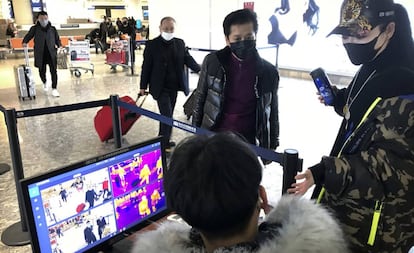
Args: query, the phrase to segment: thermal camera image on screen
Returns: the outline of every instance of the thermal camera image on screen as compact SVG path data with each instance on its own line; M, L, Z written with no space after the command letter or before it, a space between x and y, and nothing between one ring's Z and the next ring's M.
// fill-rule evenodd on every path
M163 174L163 165L160 144L152 144L141 149L128 152L112 158L89 164L75 170L64 173L33 184L28 185L28 189L33 217L36 229L36 235L39 242L40 252L83 252L108 239L136 225L161 211L167 210L162 178Z
M164 191L161 182L155 181L146 186L115 199L116 213L116 218L118 225L120 228L124 227L128 224L135 221L143 218L157 211L159 207L164 206L165 204Z
M114 165L110 167L111 181L113 188L114 197L117 197L126 193L132 190L146 185L157 180L160 174L163 171L156 167L160 167L160 162L157 161L161 158L159 149L154 151L150 152L126 161Z

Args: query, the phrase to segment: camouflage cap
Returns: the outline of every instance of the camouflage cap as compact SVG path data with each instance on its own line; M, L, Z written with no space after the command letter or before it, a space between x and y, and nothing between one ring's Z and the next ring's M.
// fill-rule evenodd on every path
M344 0L341 8L341 12L340 23L328 36L332 34L339 34L349 36L361 36L365 33L370 31L380 24L388 22L393 20L394 14L394 0Z

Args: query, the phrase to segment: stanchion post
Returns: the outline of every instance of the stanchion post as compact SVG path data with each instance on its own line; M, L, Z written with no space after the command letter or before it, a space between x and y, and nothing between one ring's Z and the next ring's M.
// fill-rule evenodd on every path
M134 76L134 70L135 56L134 58L135 53L135 49L134 49L136 45L136 41L135 43L135 45L131 42L136 40L134 40L131 38L130 37L129 42L130 54L131 70L131 75Z
M277 44L276 47L276 54L275 65L276 69L278 69L278 65L279 53L279 44Z
M5 244L9 246L19 246L26 245L30 243L30 235L28 231L27 224L26 215L23 202L22 191L20 184L20 180L24 178L23 166L21 152L18 137L16 112L14 108L12 109L7 109L5 112L5 118L8 132L8 136L14 175L18 203L20 215L20 221L14 224L9 227L2 233L1 237L1 241Z
M188 67L185 65L184 67L185 81L184 79L185 83L185 86L189 88L189 75L190 71Z
M110 103L112 111L112 119L113 129L113 133L115 144L115 148L121 148L122 144L122 134L121 129L120 112L119 105L118 107L117 101L119 100L119 96L117 95L111 95L110 98Z
M294 149L287 149L284 151L283 158L283 177L282 194L286 194L288 189L290 188L293 183L295 183L295 176L298 174L296 173L302 170L302 161L299 157L298 151Z

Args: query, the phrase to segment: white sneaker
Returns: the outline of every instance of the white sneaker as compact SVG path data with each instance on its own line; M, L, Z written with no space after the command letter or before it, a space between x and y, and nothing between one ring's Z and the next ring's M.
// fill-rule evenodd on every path
M48 92L48 88L47 83L43 83L43 90L46 92Z
M58 89L52 89L52 96L56 97L60 97L60 95L58 91L56 90Z

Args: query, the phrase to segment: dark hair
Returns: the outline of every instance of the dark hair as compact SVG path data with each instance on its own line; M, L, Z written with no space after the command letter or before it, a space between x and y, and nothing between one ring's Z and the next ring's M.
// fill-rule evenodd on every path
M408 14L406 9L400 4L394 4L394 8L395 14L394 13L395 30L394 34L389 43L387 47L387 51L389 51L393 56L393 58L399 62L408 62L414 68L414 42L412 37L412 33L411 26Z
M38 18L40 15L44 16L48 16L48 15L46 11L40 11L37 16Z
M239 25L249 23L253 23L254 32L257 33L258 29L258 25L257 18L257 14L249 9L241 9L232 12L226 16L223 22L223 27L225 36L228 37L230 34L232 25Z
M224 238L245 228L249 221L257 205L259 185L262 178L262 169L257 157L250 147L236 135L231 133L219 133L210 137L206 136L196 136L185 139L176 147L172 155L168 169L165 173L165 179L164 183L168 206L185 220L188 224L201 231L207 238Z
M163 22L167 20L170 20L174 22L175 23L176 23L175 19L169 16L165 16L167 17L163 17L160 22L160 24L161 26Z

